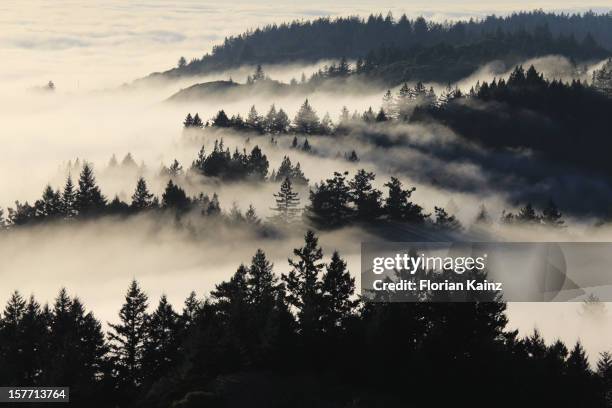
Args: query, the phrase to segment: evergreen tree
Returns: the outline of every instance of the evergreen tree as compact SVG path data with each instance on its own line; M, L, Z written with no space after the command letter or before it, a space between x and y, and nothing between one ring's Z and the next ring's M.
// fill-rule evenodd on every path
M612 355L608 352L602 352L599 359L597 363L597 370L596 372L599 379L603 395L603 402L604 406L610 406L612 402Z
M262 126L263 119L258 113L254 105L250 108L250 110L246 120L246 125L251 129L259 132L263 131L263 124Z
M112 349L122 385L130 389L140 385L144 377L143 366L143 354L145 347L145 339L147 335L147 325L149 317L146 312L148 306L147 297L141 290L136 280L133 280L130 285L125 297L125 301L119 313L120 323L116 324L109 324L112 330L109 337L112 342L111 349Z
M204 126L204 125L198 113L196 113L193 118L192 125L192 127L197 128L203 128Z
M191 202L187 196L184 190L178 185L174 184L172 180L169 180L164 192L162 195L162 207L167 209L186 210L189 206Z
M388 119L388 117L383 108L381 108L376 116L375 121L378 122L386 122Z
M76 202L76 193L74 190L74 186L70 174L67 178L62 195L62 200L61 205L64 218L68 219L72 218L77 215Z
M80 215L86 215L99 213L104 210L106 204L106 200L96 183L92 167L87 163L85 163L79 178L79 187L76 194L75 207L79 214Z
M345 175L334 171L334 177L326 180L316 185L314 189L310 191L310 204L307 208L308 216L310 220L320 227L330 228L341 226L347 223L353 215L353 211L349 204L351 201L350 188L347 184Z
M259 225L261 221L256 214L255 208L254 208L252 204L249 204L249 206L245 214L245 219L248 224L253 225Z
M62 215L62 206L61 195L59 191L54 191L50 185L47 185L44 191L41 199L36 201L34 206L36 217L43 218L54 218L58 217Z
M274 104L273 104L263 120L263 131L267 133L273 133L276 131L275 126L275 121L277 116L277 112Z
M246 165L247 171L250 178L254 180L261 181L265 180L268 172L269 164L268 160L266 156L261 150L258 146L255 146L248 157Z
M213 126L218 127L225 128L230 127L230 120L227 116L224 110L220 110L213 120Z
M178 363L180 352L179 343L180 339L179 334L179 326L180 322L179 317L167 300L166 296L162 295L157 308L150 316L147 323L142 352L142 370L146 380L153 382L167 374L170 369Z
M290 125L290 121L288 116L285 111L281 108L276 115L274 121L273 129L273 133L287 133L288 130Z
M189 128L193 127L193 118L191 115L191 113L188 113L183 123L184 127L185 128Z
M288 303L298 310L297 314L299 326L299 331L307 343L313 340L313 338L320 329L321 312L321 308L324 303L320 277L324 265L321 261L323 256L322 250L318 245L318 239L310 229L305 236L305 243L303 247L294 249L293 253L296 259L289 259L289 264L292 268L290 272L281 276L286 285Z
M276 213L273 220L283 223L289 223L294 222L300 211L299 206L300 201L298 193L293 191L291 180L287 176L282 183L279 192L274 194L276 205L273 209Z
M388 188L388 195L385 200L384 211L390 220L401 220L416 223L422 223L428 217L423 212L422 207L409 201L409 199L415 190L415 188L404 190L400 181L396 177L391 177L390 181L384 185Z
M143 177L140 177L137 182L137 185L134 194L132 195L132 199L131 208L136 211L145 210L151 208L153 201L153 195L148 190L146 182Z
M322 320L323 330L327 332L333 332L343 328L349 318L353 316L356 306L358 302L352 298L355 290L355 280L346 269L346 262L341 259L337 251L335 251L332 256L331 261L327 266L322 278L322 289L324 304L322 315Z
M320 122L318 117L316 113L309 103L307 98L298 111L294 120L294 124L296 131L300 133L311 134L316 133L320 131Z
M374 173L365 171L364 169L360 169L355 175L353 179L349 181L350 193L350 198L355 208L355 218L359 221L372 221L379 217L382 209L381 200L382 193L371 185L375 178Z

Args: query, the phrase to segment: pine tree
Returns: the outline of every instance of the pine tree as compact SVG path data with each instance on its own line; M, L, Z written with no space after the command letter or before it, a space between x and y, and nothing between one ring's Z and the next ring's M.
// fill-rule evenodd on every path
M92 168L88 163L85 163L78 182L79 187L76 193L75 208L80 215L96 214L102 211L106 205L106 199L101 193L99 188L96 183Z
M180 354L179 343L180 339L179 334L179 317L167 300L166 296L162 295L157 308L150 316L147 323L146 332L142 354L142 370L145 376L146 381L153 382L159 379L166 374L171 368L177 364Z
M246 124L250 129L255 130L260 132L264 130L262 125L263 119L258 113L254 105L250 108L246 121Z
M299 311L297 313L300 332L307 342L312 341L312 337L316 335L320 328L321 308L323 304L323 297L320 278L320 275L324 265L321 261L323 256L322 250L318 245L318 239L310 229L305 236L305 245L301 248L296 248L293 252L297 259L289 259L289 264L292 269L287 275L283 274L282 279L286 285L288 302Z
M273 133L276 131L275 127L275 123L277 115L277 113L274 103L270 108L263 121L263 131L269 133Z
M374 173L365 171L364 169L360 169L355 175L353 179L349 181L351 203L352 202L355 207L355 216L358 221L372 221L379 217L382 209L381 200L382 193L378 190L372 187L372 181L374 181L375 177Z
M183 309L181 314L180 319L184 327L183 330L187 330L192 327L195 323L198 315L201 309L201 304L196 295L195 291L192 291L185 301Z
M184 56L181 56L178 61L178 65L177 63L178 68L184 68L187 64L186 60Z
M43 218L54 218L58 217L62 215L62 208L61 195L59 191L54 191L50 185L47 185L44 191L41 199L36 201L34 206L36 217Z
M331 262L326 267L326 271L323 275L322 280L322 288L324 304L322 315L322 324L325 331L332 332L341 329L348 319L354 314L356 306L358 302L352 298L355 290L355 278L350 275L346 268L346 262L341 259L337 251L332 254Z
M179 160L174 159L173 163L171 165L168 169L167 173L169 177L175 178L179 177L183 175L183 169L182 165L177 161Z
M225 128L230 127L230 120L227 116L224 110L220 110L213 120L213 126Z
M375 119L376 122L385 122L388 120L388 116L386 114L384 109L382 108L381 107Z
M184 127L185 128L189 128L193 127L193 119L191 115L191 113L188 113L183 123Z
M282 183L279 192L274 194L276 205L272 210L276 212L276 216L273 217L275 221L283 223L289 223L294 222L300 211L299 206L300 201L298 193L293 191L291 180L287 176Z
M388 195L385 200L384 211L390 220L402 220L414 223L422 223L428 216L423 213L422 207L409 201L409 199L415 190L415 188L404 190L400 181L396 177L391 177L390 181L384 185L388 188Z
M137 185L134 194L132 195L132 199L131 208L136 211L145 210L151 208L152 204L153 195L148 190L146 182L143 177L140 177L137 182Z
M164 192L162 195L162 202L161 204L163 208L180 210L184 210L188 208L191 202L187 196L184 190L178 185L174 184L172 180L169 180Z
M248 156L246 164L246 168L250 178L254 180L261 181L265 180L268 172L269 164L268 160L266 156L257 145L251 151L250 155Z
M346 173L342 174L334 171L334 177L326 180L316 185L314 189L310 191L310 204L307 208L309 219L320 227L332 228L344 225L349 221L353 214L353 210L350 206L351 197L350 193L350 189L346 182Z
M303 104L302 104L295 117L294 122L294 126L296 127L296 131L300 133L311 134L319 132L320 128L320 124L319 119L316 113L309 103L307 98Z
M138 167L137 163L136 162L130 152L128 152L121 162L121 166L127 169L134 169Z
M62 195L62 200L61 205L64 218L68 219L72 218L77 215L76 204L76 193L74 190L74 186L70 174L67 178Z
M198 113L196 113L193 118L192 127L196 128L200 128L200 129L204 127L204 125Z
M248 224L253 225L258 225L262 222L261 221L256 214L255 208L254 208L252 204L249 204L249 206L245 214L245 219Z
M261 81L265 79L265 74L261 65L259 64L258 64L254 73L252 77L254 83L255 82Z
M149 317L146 312L148 306L147 302L148 298L141 290L136 280L133 280L127 292L124 303L119 313L120 323L116 324L109 324L113 331L109 333L109 337L112 342L111 348L114 354L117 367L124 385L128 388L136 387L140 385L143 379L144 375L142 363L145 344L145 340L147 333L147 324Z
M285 111L281 108L276 115L274 120L274 124L273 127L274 133L287 133L288 130L290 125L290 121L288 116Z
M599 379L603 393L604 406L610 406L612 403L612 355L608 352L602 352L599 359L597 363L597 375Z

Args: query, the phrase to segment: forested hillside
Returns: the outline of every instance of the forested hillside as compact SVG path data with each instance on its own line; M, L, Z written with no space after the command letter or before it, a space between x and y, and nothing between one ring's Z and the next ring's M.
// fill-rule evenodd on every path
M375 50L392 49L395 55L404 55L401 51L413 50L409 54L425 55L425 61L444 54L445 61L437 61L443 65L450 58L456 59L456 54L465 59L478 58L471 63L482 62L483 57L498 57L510 53L526 57L551 53L559 53L574 58L598 58L612 49L612 27L610 14L587 13L578 15L555 14L536 11L528 13L520 13L505 17L490 16L483 20L474 20L443 23L428 21L422 17L411 19L404 15L397 20L391 15L371 15L366 20L356 17L331 19L327 18L270 25L230 37L201 58L194 58L189 62L182 58L178 67L151 77L174 78L184 76L197 75L247 64L293 62L307 62L345 57L351 59L365 58ZM395 62L381 58L386 63Z

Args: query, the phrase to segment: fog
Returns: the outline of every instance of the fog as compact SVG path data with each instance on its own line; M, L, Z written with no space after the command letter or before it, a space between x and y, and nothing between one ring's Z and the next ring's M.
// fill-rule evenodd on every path
M162 164L169 165L175 157L187 169L203 143L209 153L214 140L222 137L230 149L246 147L245 135L230 132L210 133L195 141L184 137L181 124L187 112L198 113L207 121L221 108L244 116L254 104L262 115L273 103L287 111L292 119L304 97L257 94L244 100L223 102L223 106L210 102L164 103L169 96L192 83L231 78L242 83L254 67L247 67L157 86L121 87L135 79L171 67L181 55L198 58L226 36L266 23L328 15L368 14L372 11L423 14L439 20L508 12L520 8L579 10L609 6L605 1L519 1L496 3L477 1L398 2L311 2L306 6L288 2L234 2L220 7L210 2L186 1L142 2L132 5L122 2L7 2L0 4L0 49L4 57L0 72L0 136L3 158L0 162L0 207L7 208L16 200L34 202L48 182L56 189L64 184L66 162L78 159L92 162L104 195L129 200L139 174L144 174L156 195L161 193L165 180L156 177ZM274 262L276 273L288 272L287 257L301 242L303 230L298 229L280 238L261 239L250 232L222 228L198 220L198 236L174 226L173 220L138 217L126 220L106 219L81 225L26 228L0 235L0 305L14 288L50 302L62 286L78 297L103 321L114 321L130 279L138 279L154 304L163 292L178 307L192 289L202 298L220 281L229 277L241 262L249 262L256 249L262 247ZM271 170L279 166L284 154L299 162L312 185L339 170L353 173L360 167L377 173L376 187L381 188L391 175L398 175L406 185L418 188L412 198L430 213L435 205L452 209L466 227L471 224L481 203L485 203L495 218L527 196L515 194L518 180L500 179L504 166L526 164L523 155L488 157L476 148L465 144L450 130L440 126L399 125L385 130L394 148L379 148L370 138L378 129L355 129L348 138L333 141L317 136L308 140L314 147L313 154L286 150L292 138L280 140L277 147L269 145L269 137L252 137L248 146L259 145L270 160ZM581 304L510 304L511 325L527 335L537 326L549 342L557 337L570 342L580 337L592 357L609 347L612 327L609 315L596 319L581 312ZM218 192L224 210L237 201L243 210L251 202L263 218L269 215L276 184L255 185L196 183L184 184L190 194ZM369 107L379 108L384 90L363 84L349 95L323 89L307 96L320 117L328 111L335 122L343 106L362 112ZM560 233L504 230L493 231L508 240L610 240L611 231L592 228L592 220L569 218L570 228ZM351 272L359 274L359 242L373 237L355 228L322 234L321 242L328 257L336 248L348 259ZM530 61L552 78L588 77L596 62L577 74L565 60L553 56ZM264 67L269 76L285 82L313 72L329 61L313 64ZM129 152L146 167L142 172L110 173L105 168L113 153L119 161ZM475 82L503 76L510 69L493 62L457 84L468 89ZM335 155L357 149L361 162L352 164ZM53 94L35 89L52 79L58 88ZM301 191L302 205L306 199L306 191ZM597 188L585 186L587 194Z

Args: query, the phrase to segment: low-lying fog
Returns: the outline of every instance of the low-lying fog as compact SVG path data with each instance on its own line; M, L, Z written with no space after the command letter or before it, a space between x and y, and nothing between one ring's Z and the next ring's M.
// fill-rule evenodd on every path
M90 2L67 7L65 2L0 4L0 48L5 56L0 72L0 140L3 154L0 163L0 207L7 209L16 200L34 202L48 182L56 189L63 185L67 161L78 159L92 162L104 195L129 199L136 182L136 172L110 174L105 167L114 153L119 161L130 151L137 163L145 162L144 174L156 195L163 190L163 181L155 178L162 163L168 166L175 157L187 169L201 146L184 138L181 124L187 112L198 113L206 121L222 108L229 114L246 114L252 104L264 115L272 103L286 110L292 118L304 98L263 95L218 106L212 103L164 104L165 98L194 82L230 78L242 83L253 66L152 88L121 89L117 86L155 70L167 69L179 56L199 56L225 35L267 22L331 14L368 14L375 5L363 2L310 3L309 7L278 7L277 2L256 4L239 2L219 8L206 2L181 2L170 9L157 2L134 6L114 1L103 7ZM156 221L145 218L132 218L126 221L108 220L70 227L35 227L0 235L0 303L4 303L13 289L35 294L40 301L51 301L61 287L78 296L103 321L115 321L128 281L137 277L153 302L164 292L177 307L192 289L202 297L217 283L229 277L241 262L248 262L259 246L274 260L276 273L287 272L291 249L301 244L301 230L281 240L256 240L247 233L215 228L197 238L172 226L172 220ZM379 189L390 175L399 175L406 185L417 186L413 198L430 212L435 204L451 209L468 226L483 201L494 216L515 205L515 196L497 189L476 149L463 145L451 131L441 127L397 126L387 130L398 146L391 150L377 149L358 129L355 138L336 142L323 138L311 138L315 154L287 150L291 136L271 147L268 137L251 137L250 147L258 143L270 160L271 170L278 167L285 153L300 163L311 184L331 175L332 171L364 168L376 172ZM572 343L579 337L594 358L598 352L612 348L612 322L609 315L596 319L581 312L581 304L510 304L511 325L527 335L536 326L549 341L557 337ZM225 210L238 201L244 211L251 202L263 218L268 214L277 185L269 184L254 187L239 183L232 185L185 185L190 194L217 192ZM321 117L328 111L335 122L343 106L361 112L370 107L378 110L384 90L365 86L350 95L319 91L308 98ZM337 248L348 260L351 271L359 272L359 244L369 236L357 228L322 234L321 242L327 255ZM443 1L432 7L420 1L407 8L395 1L385 9L451 17L485 13L489 5L479 1L458 3ZM525 232L497 231L516 240L610 240L612 233L603 229L592 230L588 220L569 220L570 228L559 236L538 236ZM577 75L566 61L549 57L533 61L538 69L554 77L588 76L591 66ZM321 64L264 67L268 75L283 82L318 70ZM510 67L500 67L493 62L457 84L466 90L476 81L503 75ZM245 147L245 136L227 132L203 139L208 153L217 135L232 149ZM525 7L563 8L586 7L581 1L523 2ZM448 159L447 146L467 149L476 159L469 161ZM335 156L356 148L362 161L352 164ZM53 79L57 88L53 93L33 89ZM17 19L16 11L28 15L21 7L31 10L30 17ZM97 26L100 18L114 23ZM590 6L605 6L595 0ZM70 11L60 17L59 10ZM507 6L496 4L498 11Z

